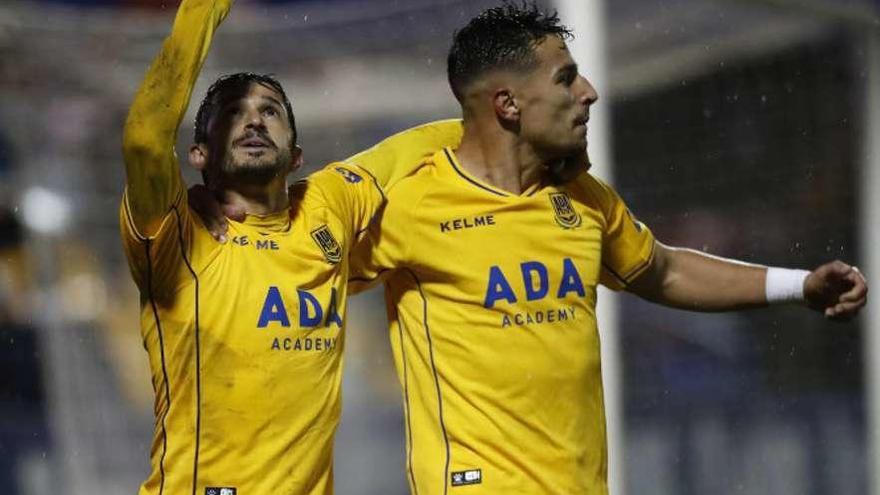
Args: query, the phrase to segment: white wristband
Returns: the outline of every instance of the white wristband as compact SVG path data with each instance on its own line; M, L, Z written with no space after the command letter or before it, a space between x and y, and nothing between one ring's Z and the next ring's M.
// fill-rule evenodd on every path
M791 302L800 302L804 300L804 284L806 277L811 273L806 270L789 269L773 267L768 267L766 274L765 285L766 300L768 304L775 304Z

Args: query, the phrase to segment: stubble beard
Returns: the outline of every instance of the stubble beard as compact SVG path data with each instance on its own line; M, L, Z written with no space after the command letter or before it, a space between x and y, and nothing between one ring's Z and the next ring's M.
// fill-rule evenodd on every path
M221 167L224 182L253 185L267 185L279 176L288 172L291 159L291 151L286 148L279 148L274 160L268 156L247 156L242 159L237 159L232 153L228 154Z
M591 164L586 146L579 145L569 150L558 159L550 163L547 170L550 182L554 184L562 184L571 180L582 172L589 170L591 168Z

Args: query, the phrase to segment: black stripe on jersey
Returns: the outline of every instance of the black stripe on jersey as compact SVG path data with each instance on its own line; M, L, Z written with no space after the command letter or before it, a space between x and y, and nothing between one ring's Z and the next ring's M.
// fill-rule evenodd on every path
M434 377L436 392L437 392L439 421L445 445L446 457L443 479L444 485L444 495L446 495L448 487L450 456L450 446L443 415L442 395L434 357L432 341L428 321L428 313L427 300L422 289L420 281L417 276L412 270L405 269L414 279L417 285L421 297L423 301L423 324L425 329L431 366Z
M624 286L628 286L644 269L652 263L654 257L656 244L657 243L651 245L651 250L648 257L629 272L628 277L624 277L616 272L607 264L603 262L602 264L605 269L621 282Z
M457 173L463 178L469 182L480 188L497 195L502 196L508 196L508 195L492 189L485 186L473 180L467 176L457 167L453 158L449 153L448 149L443 149L444 152L450 164Z
M387 201L387 197L386 197L383 189L378 182L377 178L368 170L356 164L350 164L362 171L371 178L373 184L378 191L384 203ZM364 228L356 232L355 238L359 237L362 233L368 229L373 220L379 213L382 209L378 209L373 215Z
M627 281L620 275L610 267L607 263L603 262L602 265L605 269L608 272L616 278L621 284L625 286L628 285Z
M185 263L195 282L195 301L194 305L195 337L196 405L195 446L193 469L192 495L196 495L197 489L199 448L200 442L201 397L200 374L200 337L199 314L199 279L192 267L187 255L184 240L180 213L176 205L172 208L177 218L179 244L181 251L181 255Z
M355 163L347 164L353 166L357 168L362 171L371 178L374 185L377 189L383 199L387 199L386 198L384 191L378 182L377 178L367 169Z
M648 257L633 269L629 273L627 278L630 282L634 280L647 267L652 263L654 257L655 251L656 243L652 243L651 250Z
M146 283L148 296L156 325L158 334L160 355L164 386L166 404L166 408L161 418L157 418L162 427L162 441L163 443L159 466L160 470L160 486L159 495L163 495L165 478L164 463L167 450L167 431L165 423L166 418L171 406L170 389L166 364L163 333L157 305L153 296L152 281L152 262L150 252L150 240L145 240L144 245L147 264Z
M404 402L405 410L408 449L407 456L407 465L413 489L413 495L418 495L418 489L414 474L412 463L412 452L413 450L411 421L410 416L411 412L409 400L408 389L407 362L402 325L398 317L398 328L401 356L401 360L403 364L403 387L405 403ZM397 313L400 314L399 308Z

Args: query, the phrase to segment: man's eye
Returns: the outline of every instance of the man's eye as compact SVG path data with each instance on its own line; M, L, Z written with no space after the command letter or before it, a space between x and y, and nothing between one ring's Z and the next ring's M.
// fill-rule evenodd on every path
M277 116L278 114L277 110L271 107L267 107L264 111L264 114L268 116Z

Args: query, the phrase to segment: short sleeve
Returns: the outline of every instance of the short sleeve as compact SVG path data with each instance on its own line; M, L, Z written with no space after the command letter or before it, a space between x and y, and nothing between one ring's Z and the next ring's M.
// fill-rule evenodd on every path
M349 279L349 289L351 293L358 293L375 285L394 270L406 265L408 252L408 237L413 225L411 217L416 201L405 196L397 198L393 189L389 196L389 201L381 208L376 217L359 241L355 244L350 257L351 269Z
M586 173L589 188L597 199L605 217L605 226L602 245L602 268L600 278L602 284L614 290L623 290L648 267L653 260L655 239L650 229L636 218L627 207L621 197L609 186Z
M324 204L341 223L346 232L346 238L355 239L364 231L384 203L384 193L374 177L366 171L355 165L339 162L333 163L309 176L299 187L305 187L319 194Z
M372 147L344 160L345 163L357 166L368 172L385 191L402 178L410 175L429 159L439 150L446 147L459 147L463 133L463 125L460 119L451 119L432 122L408 129L389 137Z

